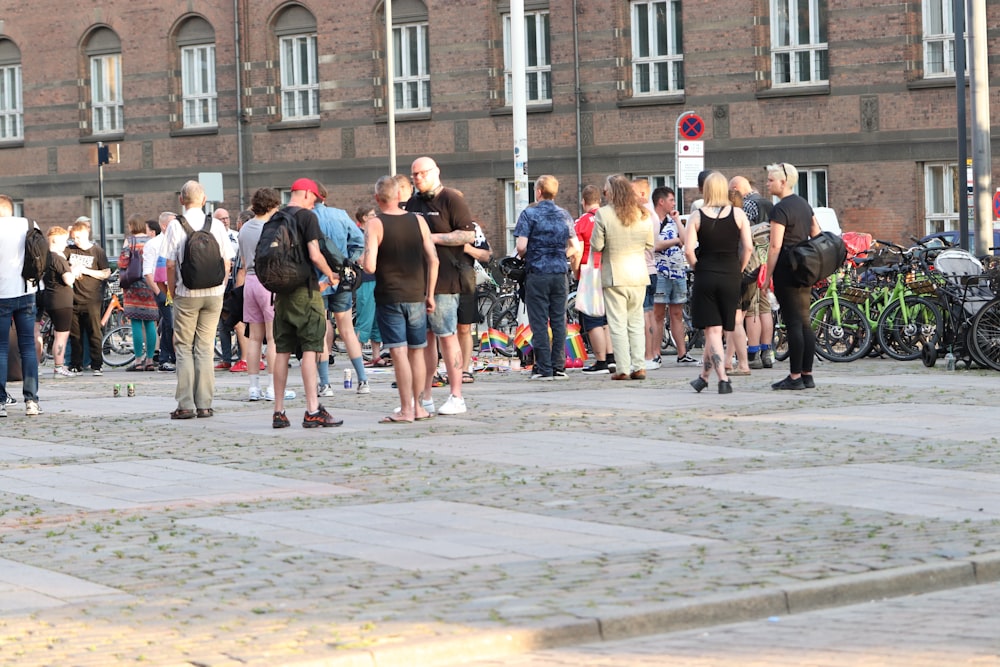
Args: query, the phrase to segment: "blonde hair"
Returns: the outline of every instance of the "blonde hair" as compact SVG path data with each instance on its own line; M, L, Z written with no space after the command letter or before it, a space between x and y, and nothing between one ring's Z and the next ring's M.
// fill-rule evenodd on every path
M621 174L614 174L609 176L606 182L606 198L617 216L624 226L629 226L645 218L646 214L645 210L641 205L630 181Z
M559 185L558 181L554 176L548 175L540 175L535 182L535 188L542 195L542 199L546 199L550 200L554 199L558 192Z
M69 231L64 228L60 226L54 226L49 228L46 235L49 240L59 236L69 236Z
M724 176L718 172L712 172L706 178L702 190L704 201L703 206L724 207L731 204L729 197L728 182Z
M794 189L797 184L799 179L799 175L795 166L789 163L774 163L765 167L768 175L774 174L778 177L786 181L788 188Z

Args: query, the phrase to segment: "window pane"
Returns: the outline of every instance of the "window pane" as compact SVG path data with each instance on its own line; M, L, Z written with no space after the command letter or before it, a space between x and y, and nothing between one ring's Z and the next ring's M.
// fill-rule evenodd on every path
M797 5L797 20L795 33L792 42L794 44L807 44L812 43L810 28L810 4L812 0L798 0Z
M536 21L534 16L525 16L525 35L526 57L525 64L529 67L534 67L538 65L538 46L537 41L538 37Z
M654 50L655 55L666 55L670 52L668 46L667 40L668 36L666 6L666 2L658 2L653 4L652 9L655 14L654 17L655 24L654 31Z
M777 0L773 20L774 23L772 37L772 43L776 46L786 46L791 45L789 31L789 11L788 0Z
M645 58L650 56L648 5L637 3L634 7L634 39L636 46L634 55Z

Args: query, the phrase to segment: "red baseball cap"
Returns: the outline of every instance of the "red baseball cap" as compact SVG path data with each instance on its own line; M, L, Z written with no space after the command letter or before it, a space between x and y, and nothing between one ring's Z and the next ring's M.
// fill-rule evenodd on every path
M307 178L299 178L291 185L291 191L305 191L313 193L319 201L324 201L324 197L320 193L319 188L315 181Z

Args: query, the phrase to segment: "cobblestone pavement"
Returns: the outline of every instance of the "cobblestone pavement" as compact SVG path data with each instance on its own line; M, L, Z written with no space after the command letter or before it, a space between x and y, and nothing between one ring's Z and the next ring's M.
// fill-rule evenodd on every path
M292 429L270 428L271 403L246 401L246 375L218 372L214 418L171 422L173 375L116 372L57 381L43 368L40 417L24 417L17 384L7 386L19 400L0 423L0 664L74 666L134 664L174 666L450 665L534 650L780 616L886 597L1000 581L1000 449L995 427L1000 375L984 370L950 372L913 363L872 359L817 367L817 390L773 393L769 384L785 375L781 366L733 380L734 394L694 393L687 383L698 371L679 367L670 358L644 382L617 382L572 372L566 382L532 383L520 372L483 373L463 388L470 412L409 425L380 425L397 400L390 371L372 372L370 396L341 389L324 403L346 423L339 429L300 429L302 395L287 404ZM112 386L135 381L136 397L112 397Z
M962 665L993 667L1000 665L1000 635L997 631L997 620L1000 616L1000 585L994 584L850 606L787 617L776 617L712 628L534 652L529 654L468 663L468 667L701 667L875 667L957 667Z

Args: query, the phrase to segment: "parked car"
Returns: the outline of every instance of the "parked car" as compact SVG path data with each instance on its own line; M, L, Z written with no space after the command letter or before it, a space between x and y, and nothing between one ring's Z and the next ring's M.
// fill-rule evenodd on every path
M922 244L931 244L939 242L947 246L959 246L959 230L950 230L931 234L923 237L918 241ZM992 242L988 247L993 249L991 254L1000 255L1000 230L994 228ZM969 240L968 247L971 251L975 251L974 233L970 229L968 240Z

